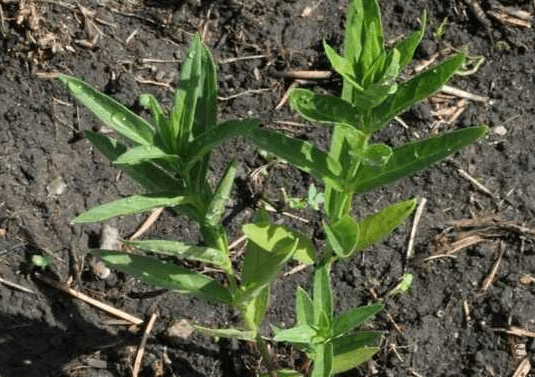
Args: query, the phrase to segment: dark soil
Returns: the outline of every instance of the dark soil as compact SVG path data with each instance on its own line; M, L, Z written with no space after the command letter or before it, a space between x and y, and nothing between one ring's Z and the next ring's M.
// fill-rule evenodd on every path
M106 280L98 278L85 251L99 243L101 225L71 226L71 218L88 208L134 192L136 188L83 139L83 130L102 127L50 74L61 72L82 77L89 83L135 109L137 94L150 91L169 106L178 66L193 32L201 30L219 65L220 118L259 116L267 127L276 127L326 148L328 130L314 126L288 126L280 121L302 122L286 107L274 110L291 82L278 77L275 72L293 69L329 69L322 51L322 39L341 45L347 0L156 1L124 0L70 2L6 0L1 2L0 129L0 278L33 290L34 295L0 284L0 376L128 376L143 330L110 324L111 316L37 280L30 260L33 255L53 255L53 264L46 273L99 300L146 319L154 310L160 313L144 353L141 376L254 376L261 358L251 345L237 342L215 342L196 333L186 339L167 338L163 333L173 320L187 319L218 328L240 324L234 311L142 285L130 277L114 273ZM361 216L408 197L425 197L427 201L415 237L415 258L407 263L405 257L411 224L400 227L388 240L347 263L336 265L333 275L338 311L365 304L389 291L405 271L416 276L409 293L387 299L387 310L375 319L373 326L386 332L381 350L372 360L347 376L511 376L526 354L534 362L534 338L511 335L501 330L515 326L535 331L535 283L524 275L535 274L534 225L535 205L535 58L533 29L522 29L491 19L488 29L462 0L381 1L385 31L389 42L417 28L422 10L427 10L430 24L416 59L428 60L437 52L467 47L470 55L485 57L485 63L472 75L456 77L450 85L487 98L486 104L471 101L455 122L437 122L435 103L425 102L401 117L409 129L395 122L377 135L378 139L394 145L436 132L484 123L492 127L488 137L420 175L365 195L355 206ZM221 146L213 155L213 173L215 178L229 159L238 158L242 164L232 215L226 221L233 239L240 237L239 224L251 220L256 200L262 194L275 200L279 186L293 195L304 195L312 180L301 172L285 166L273 168L260 187L252 185L248 175L265 162L251 145L238 141ZM309 288L309 270L276 281L268 322L280 326L292 326L294 316L293 297L297 283ZM148 236L199 241L196 227L166 212L150 230ZM289 348L278 347L282 366L307 369L302 356ZM124 237L132 232L145 217L124 218L112 223ZM457 240L474 240L466 236L479 236L485 240L461 249L452 256L425 260L453 249ZM502 249L504 253L494 280L486 292L481 289ZM340 88L339 78L313 84L338 95ZM533 12L531 1L504 1L504 5ZM280 215L278 219L313 235L311 227ZM460 173L461 168L493 193L488 196ZM444 35L437 41L432 34L447 16L448 22ZM297 214L317 223L317 215L304 211ZM305 8L317 5L306 18L302 16ZM480 1L484 11L489 11L490 1ZM460 99L454 98L440 108L455 105ZM471 227L462 228L458 222L471 220ZM260 57L229 61L255 55Z

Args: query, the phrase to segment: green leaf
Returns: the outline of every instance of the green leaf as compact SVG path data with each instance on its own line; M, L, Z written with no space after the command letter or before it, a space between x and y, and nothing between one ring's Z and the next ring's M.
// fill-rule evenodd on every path
M189 143L187 150L184 156L187 157L187 168L191 169L195 163L199 161L208 154L218 145L229 138L236 136L246 136L257 131L261 121L256 118L248 118L241 120L232 120L224 122L214 127L199 135Z
M167 153L161 149L153 145L143 145L131 148L117 158L114 162L115 164L120 165L124 164L127 165L132 165L137 164L141 162L159 159L164 159L178 165L181 161L179 155L171 155Z
M166 207L171 207L179 205L195 203L194 198L189 196L177 196L176 193L156 193L158 194L135 195L110 202L93 208L77 216L73 221L76 223L84 223L104 221L114 217L135 214L145 212L155 208Z
M339 162L329 156L328 154L305 141L289 137L281 133L270 130L263 129L259 129L254 132L245 136L260 148L277 156L287 161L293 165L317 178L328 182L342 192L345 186L340 181L339 176L341 172L341 168Z
M354 251L357 245L359 232L357 223L351 215L346 215L331 224L324 224L325 233L327 238L328 244L337 255L342 258L345 258L351 255Z
M72 95L83 103L89 109L105 124L116 131L120 134L136 143L144 145L149 145L153 143L154 130L152 126L142 118L131 111L123 105L106 95L96 90L80 79L60 74L58 77L67 87Z
M392 148L384 144L372 144L370 145L366 145L361 152L362 154L358 156L360 161L364 164L374 167L378 167L382 166L386 164L390 158L392 154Z
M310 297L306 291L298 285L296 295L296 319L297 325L305 324L310 326L314 326L314 310L313 303Z
M277 377L304 377L301 373L294 370L286 369L279 369L275 371ZM261 377L271 377L271 375L269 374L262 374Z
M246 236L253 242L265 250L278 253L290 245L295 245L293 258L308 265L315 261L315 250L312 241L305 236L291 230L285 226L273 225L266 223L259 223L255 224L244 225L243 230Z
M253 331L245 331L237 329L232 328L226 329L216 329L208 328L194 324L193 328L204 335L211 337L218 338L230 338L247 341L254 341L255 335Z
M383 334L380 332L364 332L344 336L333 339L333 374L342 373L357 367L371 358L374 354L378 352L380 348L375 345Z
M152 115L153 121L157 128L157 132L160 132L162 128L166 126L165 122L166 122L165 116L163 111L160 105L155 96L149 93L144 93L139 96L139 101L140 105L146 109L150 110Z
M152 240L132 241L124 240L122 242L135 248L141 250L164 255L168 255L211 264L225 268L230 265L230 261L226 255L220 250L208 247L198 246L189 243L177 241L159 240Z
M373 119L371 131L377 130L383 127L390 120L397 115L403 112L416 103L438 91L451 77L463 63L465 59L465 54L460 53L430 69L429 69L406 82L399 85L395 94L390 97L373 111Z
M412 213L415 208L417 203L417 199L412 199L403 201L387 207L374 214L368 216L358 223L358 230L359 232L357 245L354 251L355 253L366 249L387 237L393 230L406 220L407 217Z
M209 226L216 227L221 221L230 197L237 169L237 163L233 161L230 162L225 170L206 212L205 221Z
M246 251L242 275L242 287L244 297L248 299L255 296L262 287L272 282L280 271L286 262L290 259L297 248L310 247L310 242L284 227L280 226L265 224L248 224L243 227L243 231L249 240Z
M375 168L371 166L361 166L354 180L352 191L356 193L362 193L379 186L391 183L403 177L409 176L439 161L472 143L486 134L487 128L483 126L457 130L434 137L429 138L408 143L402 146L394 148L392 155L386 164L380 168Z
M285 342L293 344L308 344L312 343L312 339L316 336L316 330L308 325L302 324L291 328L278 331L274 339L275 341L280 342Z
M198 36L199 42L193 42L200 44L200 57L199 88L200 86L199 97L197 100L195 117L194 118L194 125L193 134L196 136L216 126L217 122L217 76L216 67L212 56L209 50L200 39L200 35L198 33L194 39Z
M203 45L199 34L195 34L185 55L185 59L182 63L179 80L175 93L173 105L168 124L168 129L162 132L163 138L172 142L172 153L180 154L185 151L188 144L193 138L193 129L197 103L198 98L201 96L203 88L201 79L202 71L202 64L201 62Z
M141 162L134 165L122 165L117 167L150 192L170 192L178 189L182 187L182 183L170 174L149 162ZM100 133L87 130L85 133L86 138L108 159L113 162L117 160L121 155L127 151L127 148L116 140Z
M366 321L375 315L383 310L384 306L383 304L373 304L371 305L361 306L335 317L333 324L333 336L336 337L343 335L347 332L353 329L361 326Z
M122 272L131 274L146 283L155 286L175 290L185 294L194 296L207 301L216 302L232 305L232 298L230 292L218 281L209 277L180 266L149 257L135 255L117 251L93 249L89 251L94 255L100 258L108 265Z
M406 292L410 287L412 283L413 279L413 275L410 273L404 273L399 282L392 290L387 293L387 296L392 296Z
M376 0L359 0L351 2L354 4L357 3L362 3L362 11L364 16L362 19L363 24L360 36L362 44L362 52L356 63L356 77L364 77L365 75L376 60L380 58L384 51L383 31L382 30L381 18L379 6ZM348 22L345 27L354 27L356 26Z
M314 325L319 326L322 320L322 312L326 315L329 322L327 325L330 327L330 321L332 321L333 309L333 302L330 278L330 263L324 263L315 270L313 284L313 297L314 319Z
M245 321L249 326L249 327L258 331L264 319L266 311L269 306L270 300L270 289L269 285L267 285L260 289L258 294L247 303L243 312L243 316Z
M415 51L418 46L425 35L425 31L427 20L426 12L424 11L421 18L421 26L420 30L415 31L411 33L408 37L396 45L395 49L399 51L400 55L399 67L399 71L403 70L412 60Z
M358 129L361 128L363 123L360 114L368 110L357 107L337 97L329 95L320 95L310 90L298 88L291 90L289 100L290 104L294 111L298 112L302 117L308 120L323 123L343 123L354 127Z
M330 377L333 373L333 345L330 341L326 343L322 343L315 345L314 355L313 360L314 362L311 377Z
M354 87L356 91L361 92L365 89L359 84L357 79L355 75L354 67L352 61L340 56L339 54L324 41L324 48L326 55L334 70L339 73L342 77Z

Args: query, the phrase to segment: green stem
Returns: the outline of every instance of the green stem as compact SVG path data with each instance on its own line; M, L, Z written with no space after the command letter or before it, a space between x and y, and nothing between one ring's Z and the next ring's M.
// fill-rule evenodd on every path
M228 264L225 266L223 266L224 271L228 280L232 296L234 297L238 289L237 281L234 272L232 268L232 263L230 259L230 255L227 234L225 230L221 225L213 226L201 226L201 232L203 239L204 243L208 246L215 248L224 252L228 259Z

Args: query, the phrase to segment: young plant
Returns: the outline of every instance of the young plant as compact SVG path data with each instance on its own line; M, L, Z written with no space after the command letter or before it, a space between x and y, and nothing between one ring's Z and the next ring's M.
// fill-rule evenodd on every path
M424 12L421 29L413 33L390 50L385 50L380 11L377 0L352 0L347 15L343 57L324 42L325 52L332 66L343 78L342 96L321 95L307 89L294 89L290 95L290 106L306 120L335 125L328 154L307 143L264 130L246 136L259 146L320 179L325 182L325 222L326 246L321 260L315 260L316 266L313 281L313 295L312 299L299 287L297 293L297 322L294 328L279 331L274 339L291 343L305 351L314 361L312 376L327 376L355 367L373 355L377 348L368 346L379 334L357 333L346 333L380 310L380 306L362 307L336 318L333 314L329 275L332 264L339 260L346 260L386 237L411 214L417 204L414 199L396 203L358 221L351 213L354 197L377 187L388 184L426 168L475 141L486 133L486 127L475 127L452 131L435 137L418 140L393 148L384 144L371 142L372 134L384 127L396 116L440 89L462 65L466 57L465 53L460 53L404 82L398 77L410 61L425 32L426 17Z
M248 326L246 330L230 329L217 330L198 328L211 335L234 337L262 342L258 330L269 301L269 286L286 261L293 255L308 255L311 245L288 240L284 228L269 226L276 236L267 240L263 231L268 231L256 223L243 228L250 240L241 276L234 271L229 254L228 236L220 222L231 193L236 170L236 162L230 162L216 187L212 189L207 180L209 158L214 146L235 135L246 135L256 130L260 123L257 119L232 120L220 123L216 120L217 83L215 66L211 55L197 34L193 39L183 62L171 112L167 117L154 96L147 94L140 95L140 103L152 113L152 122L147 121L119 103L76 78L63 75L58 76L73 95L85 105L103 122L114 130L121 139L90 131L85 132L87 139L115 165L144 187L147 193L134 195L92 208L76 217L73 222L83 223L104 221L114 217L140 213L161 207L170 207L175 213L185 215L199 224L204 246L172 240L123 241L134 249L135 253L95 249L90 252L120 271L132 274L148 284L171 289L209 301L234 306L240 310ZM170 261L170 256L206 263L221 269L226 274L226 285L209 276L188 269ZM273 248L275 243L277 252L266 256L263 250ZM147 252L162 255L161 259L145 255Z

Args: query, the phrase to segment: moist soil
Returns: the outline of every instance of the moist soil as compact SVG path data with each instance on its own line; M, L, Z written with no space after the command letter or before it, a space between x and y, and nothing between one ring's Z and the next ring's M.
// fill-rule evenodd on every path
M213 327L239 326L239 319L233 310L141 284L132 277L114 272L105 280L86 251L100 243L102 224L74 225L70 221L85 209L135 192L136 188L83 138L83 130L106 131L83 106L73 100L53 75L63 73L77 76L139 112L136 97L143 92L152 92L166 106L170 105L178 68L193 33L201 31L219 66L219 119L258 116L268 126L327 148L330 129L304 123L286 106L277 106L294 79L282 78L281 71L330 69L321 48L323 38L336 47L341 45L347 0L151 1L140 0L67 2L7 0L1 2L0 133L0 278L28 289L28 293L0 282L0 376L128 376L145 328L118 323L114 317L38 280L37 272L121 310L147 320L152 313L159 313L144 350L140 376L252 376L261 370L259 352L249 343L210 339L199 334L168 334L170 325L183 319ZM535 301L535 263L534 234L535 196L534 31L491 17L491 1L481 0L481 15L467 5L478 1L380 1L387 44L418 28L420 14L426 10L430 21L413 68L461 49L485 63L466 67L465 75L455 77L449 84L486 100L464 100L458 96L436 96L410 110L376 135L378 141L394 145L440 132L484 123L491 132L482 140L416 176L366 194L354 204L359 217L408 197L426 198L414 239L414 258L406 260L412 220L395 231L387 240L332 270L337 313L384 298L406 271L415 275L409 292L385 299L386 309L369 325L384 332L381 350L371 360L346 376L511 376L525 360L534 361ZM241 236L239 225L252 220L260 199L278 200L281 186L292 196L304 196L314 179L286 165L267 160L249 143L234 139L213 152L211 173L215 181L228 161L235 158L241 163L233 201L225 221L233 242ZM284 328L294 322L294 295L297 284L309 289L310 271L305 269L276 280L267 322ZM165 211L144 236L200 242L196 226ZM301 221L277 212L272 218L321 240L320 218L313 210L290 211ZM305 372L310 369L305 357L291 347L279 346L273 349L280 365ZM142 215L119 219L108 223L125 238L146 219ZM342 81L335 77L320 81L308 81L301 85L339 95ZM532 1L504 1L502 5L534 14ZM52 264L44 271L30 262L34 256L51 256ZM263 166L265 175L252 174ZM447 18L443 33L436 33Z

